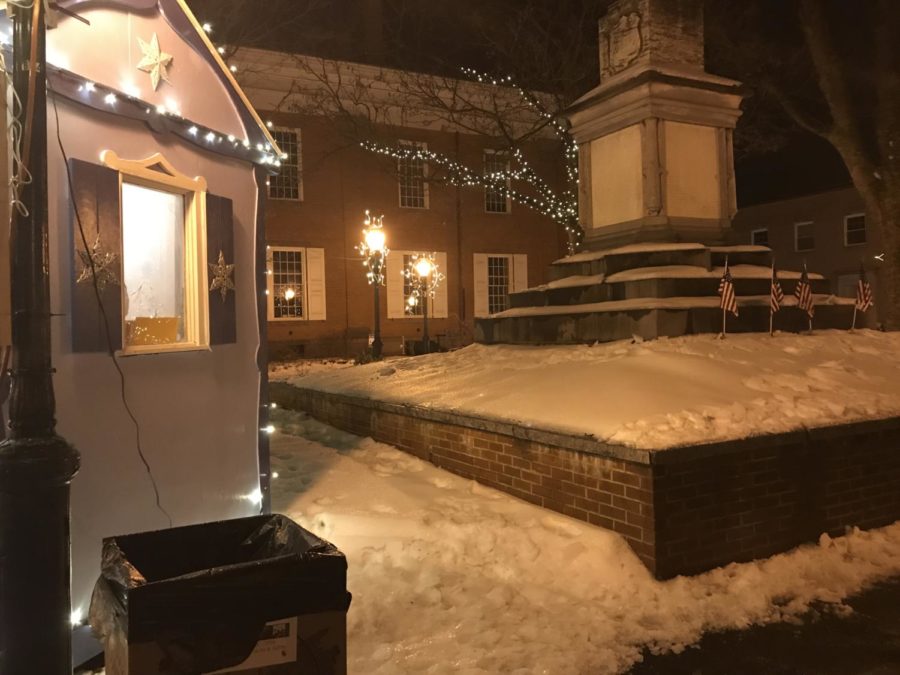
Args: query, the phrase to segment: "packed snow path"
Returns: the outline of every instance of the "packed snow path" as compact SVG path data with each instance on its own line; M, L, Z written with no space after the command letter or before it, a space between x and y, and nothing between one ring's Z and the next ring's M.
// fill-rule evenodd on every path
M273 507L339 547L349 559L348 586L354 597L348 616L349 672L354 675L420 674L495 675L499 673L571 675L624 672L641 657L642 649L679 651L697 641L704 632L799 618L815 602L842 612L842 599L879 580L900 574L900 523L874 531L852 533L754 563L735 564L695 577L656 582L618 535L572 520L455 476L383 444L344 433L293 412L275 410L272 455L274 472Z

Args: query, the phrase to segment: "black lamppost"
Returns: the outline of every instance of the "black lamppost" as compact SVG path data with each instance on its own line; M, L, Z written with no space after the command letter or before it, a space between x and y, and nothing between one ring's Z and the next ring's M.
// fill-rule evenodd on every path
M430 353L430 341L428 331L428 297L431 291L430 284L431 277L435 267L433 261L427 256L420 256L414 263L413 267L415 273L418 277L420 291L419 295L422 302L423 312L423 331L424 353Z
M379 361L382 357L383 343L381 338L380 321L380 288L384 283L385 260L389 252L386 246L386 237L383 227L383 216L372 217L367 209L364 223L363 242L357 247L364 259L367 270L367 281L373 287L374 297L374 331L372 347L372 358Z
M71 674L70 526L69 485L79 466L79 453L55 432L55 398L52 384L47 195L47 117L45 40L45 2L35 2L26 8L8 4L13 13L13 83L19 100L28 104L20 113L23 133L11 141L20 147L12 169L17 178L17 198L25 208L13 208L11 247L12 356L9 437L0 447L0 675L28 673L55 675Z

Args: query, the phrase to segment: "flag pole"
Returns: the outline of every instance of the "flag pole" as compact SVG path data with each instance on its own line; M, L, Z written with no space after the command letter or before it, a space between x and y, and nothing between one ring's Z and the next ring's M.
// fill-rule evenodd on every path
M855 330L855 326L857 315L858 308L855 303L854 306L853 316L852 320L851 331Z
M727 311L724 307L722 310L722 338L725 339L726 335L726 317Z

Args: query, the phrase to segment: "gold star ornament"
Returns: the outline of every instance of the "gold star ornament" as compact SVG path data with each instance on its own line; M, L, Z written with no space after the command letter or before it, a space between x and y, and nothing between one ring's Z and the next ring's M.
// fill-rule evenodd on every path
M76 281L77 284L92 283L95 277L98 290L102 292L108 285L120 285L116 272L115 265L119 254L106 251L103 247L98 233L96 239L90 251L84 250L77 251L82 263L82 268L79 276Z
M223 303L226 301L227 293L230 290L235 291L235 286L231 276L235 268L235 264L226 264L222 250L220 250L217 264L209 264L210 272L213 277L210 288L210 293L219 289Z
M142 71L149 73L154 90L158 89L159 84L162 79L169 83L167 75L167 68L173 60L173 56L161 51L157 34L154 33L150 42L146 43L138 36L138 42L143 55L142 60L138 63L137 68Z

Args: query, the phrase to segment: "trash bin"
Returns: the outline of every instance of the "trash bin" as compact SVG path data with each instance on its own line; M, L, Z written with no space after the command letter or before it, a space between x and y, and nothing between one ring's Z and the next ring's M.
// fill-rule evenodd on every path
M90 625L103 643L107 675L196 675L235 673L242 675L346 675L346 614L352 597L346 590L346 559L336 547L307 531L283 515L265 515L103 539L101 574L94 589L90 610Z

